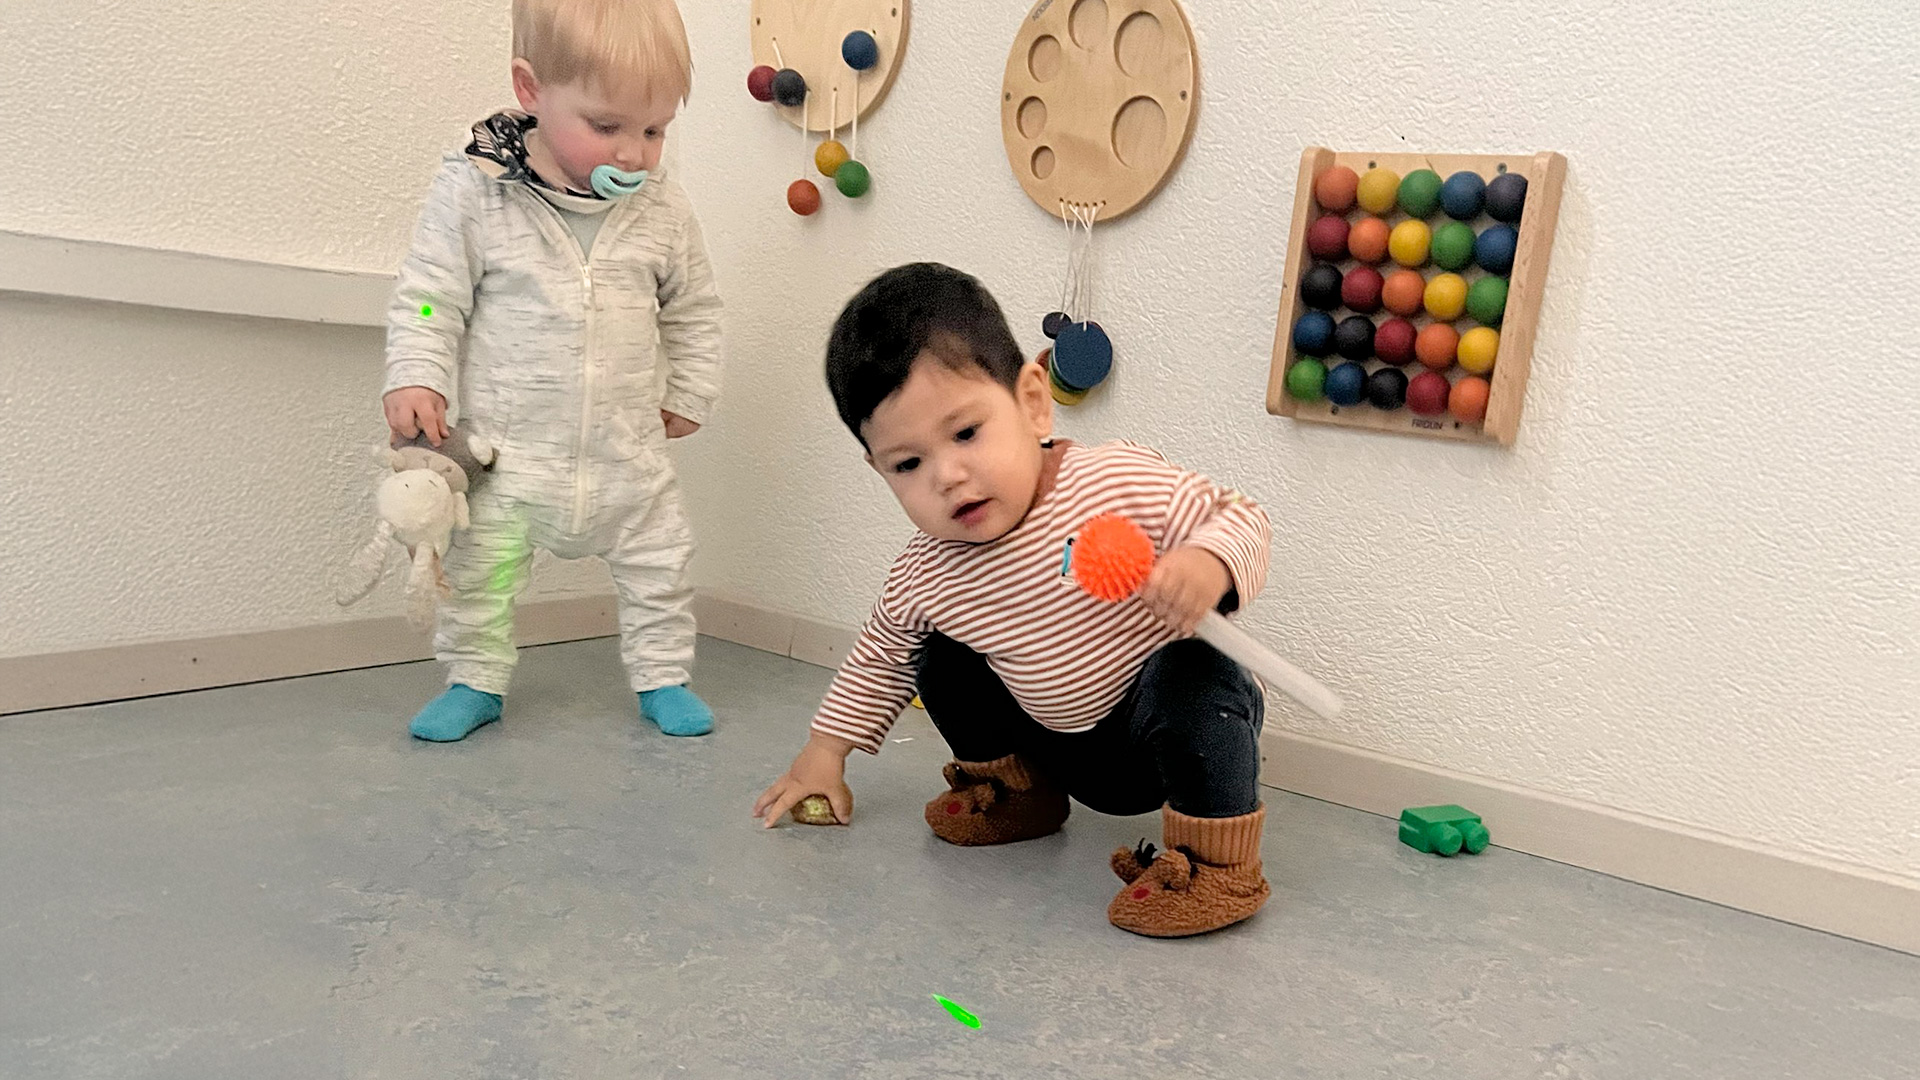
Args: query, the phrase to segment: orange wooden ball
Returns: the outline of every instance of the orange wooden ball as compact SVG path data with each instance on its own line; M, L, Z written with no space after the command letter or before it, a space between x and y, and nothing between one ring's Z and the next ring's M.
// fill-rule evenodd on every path
M818 187L809 180L801 179L791 183L787 190L787 202L793 212L801 216L810 216L821 208L821 197Z
M1354 205L1359 182L1358 174L1349 167L1336 165L1322 173L1315 179L1313 187L1316 201L1326 210L1336 213L1344 213Z
M1416 315L1422 310L1426 287L1425 279L1416 271L1402 269L1386 277L1382 290L1382 304L1392 313L1407 317Z
M1351 228L1348 240L1349 252L1354 258L1364 263L1378 265L1386 259L1391 230L1383 219L1369 216L1359 220Z
M1431 323L1419 331L1415 343L1415 353L1418 360L1429 369L1438 372L1444 372L1454 365L1459 341L1459 333L1448 323Z
M1456 420L1462 423L1478 423L1484 418L1490 394L1490 385L1487 380L1474 376L1467 376L1454 384L1448 400L1449 411Z

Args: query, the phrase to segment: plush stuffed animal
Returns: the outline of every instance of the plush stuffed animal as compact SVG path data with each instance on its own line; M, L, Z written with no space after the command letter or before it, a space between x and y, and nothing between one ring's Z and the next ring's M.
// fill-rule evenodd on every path
M418 628L430 626L438 598L447 591L441 564L455 530L469 525L467 494L493 464L494 450L483 437L470 435L457 427L435 448L422 435L397 447L377 449L375 459L392 471L379 484L375 498L377 521L374 537L353 559L335 597L342 606L352 604L369 593L383 577L390 549L396 542L407 551L410 564L407 586L409 620Z

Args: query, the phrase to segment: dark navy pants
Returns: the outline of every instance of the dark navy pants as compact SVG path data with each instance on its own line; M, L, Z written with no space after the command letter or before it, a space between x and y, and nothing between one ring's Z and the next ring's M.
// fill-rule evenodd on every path
M1165 804L1192 817L1227 817L1249 813L1260 807L1258 735L1264 719L1264 697L1250 673L1197 638L1172 643L1150 656L1119 707L1090 730L1068 734L1045 728L1024 711L981 655L938 633L928 639L919 661L918 690L930 717L959 761L986 762L1018 752L1076 800L1097 811L1121 816L1149 812Z

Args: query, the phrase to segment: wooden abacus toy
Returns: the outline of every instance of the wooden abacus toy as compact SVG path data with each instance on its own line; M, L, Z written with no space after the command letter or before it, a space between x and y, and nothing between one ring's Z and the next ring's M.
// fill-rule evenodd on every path
M1550 151L1527 156L1338 153L1316 146L1303 152L1284 272L1267 397L1268 412L1298 420L1509 446L1516 437L1566 168L1566 158Z
M752 0L752 53L756 64L747 75L748 92L757 100L775 104L784 119L800 128L805 153L800 177L787 186L787 204L798 215L809 216L821 209L820 191L807 173L818 170L847 198L862 198L872 187L872 169L858 157L858 120L883 100L898 73L907 35L908 0ZM838 131L844 122L852 127L851 148L839 141ZM828 136L816 148L810 145L815 132Z
M1183 157L1193 129L1198 101L1198 63L1191 26L1177 0L1036 0L1014 40L1003 76L1003 141L1011 169L1031 200L1068 227L1068 267L1061 308L1046 316L1042 331L1055 342L1046 354L1054 397L1063 405L1077 404L1110 374L1114 346L1092 314L1092 241L1095 224L1127 216L1159 191Z

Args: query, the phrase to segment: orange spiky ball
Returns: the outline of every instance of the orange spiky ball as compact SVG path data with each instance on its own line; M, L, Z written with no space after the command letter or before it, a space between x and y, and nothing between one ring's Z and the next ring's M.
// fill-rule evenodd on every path
M1072 571L1076 581L1084 591L1102 601L1119 602L1133 595L1148 579L1156 559L1152 541L1137 524L1117 514L1104 514L1087 521L1078 534L1072 552Z

